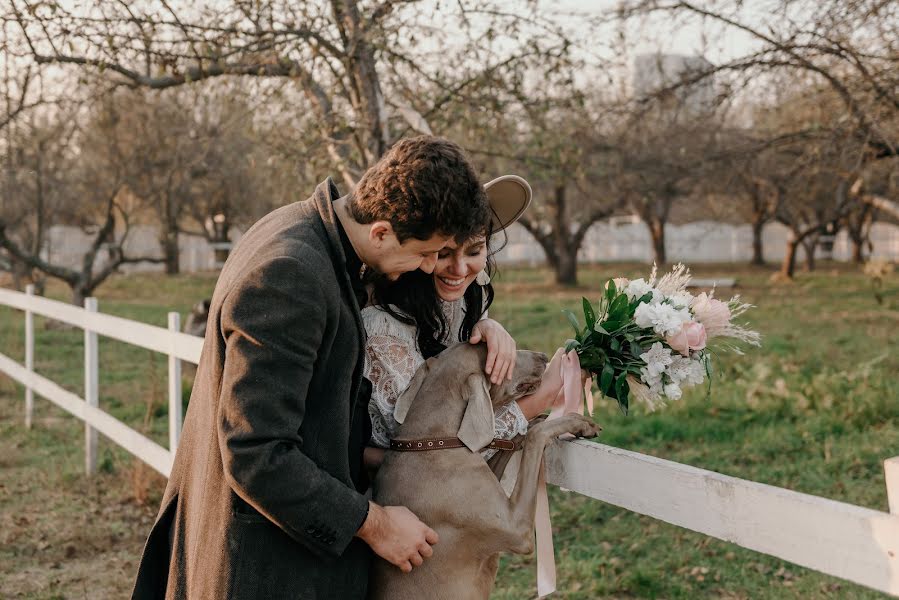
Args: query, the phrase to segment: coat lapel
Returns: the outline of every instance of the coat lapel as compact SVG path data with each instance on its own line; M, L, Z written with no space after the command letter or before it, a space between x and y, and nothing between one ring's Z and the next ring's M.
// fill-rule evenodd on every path
M314 195L315 202L321 217L328 239L334 261L335 270L342 289L353 309L353 317L358 331L359 347L359 363L354 373L351 413L351 420L356 406L355 398L358 392L362 373L362 365L365 349L366 335L361 316L361 309L356 299L346 268L347 257L345 255L338 231L337 219L333 206L333 200L339 198L339 191L330 177L317 186Z

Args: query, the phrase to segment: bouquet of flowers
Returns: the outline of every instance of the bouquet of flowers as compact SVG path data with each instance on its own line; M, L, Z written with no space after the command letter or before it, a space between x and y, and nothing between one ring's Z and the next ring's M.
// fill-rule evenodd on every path
M564 311L575 331L575 338L566 342L566 351L576 350L581 366L595 376L601 393L615 400L626 415L631 398L644 402L652 409L681 397L683 388L703 383L709 374L713 346L722 340L740 341L759 346L760 334L735 323L735 319L752 307L735 296L726 302L714 298L714 291L694 296L686 290L692 276L684 265L678 264L672 271L657 280L655 265L649 278L632 280L618 278L608 281L596 309L587 298L583 298L584 328L571 311ZM737 345L719 343L716 347L741 353Z

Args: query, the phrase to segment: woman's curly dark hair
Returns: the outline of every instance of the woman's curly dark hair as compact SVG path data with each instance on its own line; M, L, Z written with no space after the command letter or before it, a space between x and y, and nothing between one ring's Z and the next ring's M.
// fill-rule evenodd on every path
M432 275L419 270L403 274L395 282L381 276L373 282L373 303L401 322L416 326L416 339L418 348L425 359L438 355L447 347L442 340L452 333L457 333L461 342L470 339L473 328L486 312L493 301L495 293L492 283L481 285L475 281L466 289L463 299L464 316L459 332L448 332L449 326ZM488 252L485 270L491 279L497 271L493 256L497 250L490 250L490 230L486 236Z

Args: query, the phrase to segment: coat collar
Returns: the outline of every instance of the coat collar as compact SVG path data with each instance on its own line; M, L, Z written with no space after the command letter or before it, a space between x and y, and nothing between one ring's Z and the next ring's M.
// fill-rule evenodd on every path
M339 190L329 176L316 187L313 197L325 227L332 250L340 266L345 270L347 260L339 235L337 218L332 202L340 197ZM347 276L346 281L349 286L349 280Z

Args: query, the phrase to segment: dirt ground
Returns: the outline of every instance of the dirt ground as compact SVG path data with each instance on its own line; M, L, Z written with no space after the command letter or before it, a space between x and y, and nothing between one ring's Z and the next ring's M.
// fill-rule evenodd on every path
M23 397L5 385L0 397L0 598L87 599L126 598L130 593L140 551L156 512L164 479L100 440L100 473L93 477L83 476L83 427L45 401L37 400L34 427L26 431L22 421Z

